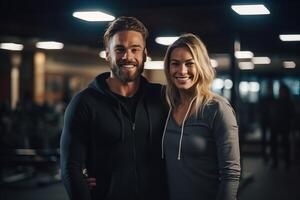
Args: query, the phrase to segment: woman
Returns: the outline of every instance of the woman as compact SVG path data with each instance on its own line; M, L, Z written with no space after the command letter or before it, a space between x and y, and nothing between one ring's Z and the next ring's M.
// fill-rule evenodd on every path
M169 47L166 53L165 58L164 68L167 81L166 92L166 99L170 108L162 140L162 156L166 161L170 198L172 200L213 200L217 199L232 200L236 199L237 190L240 176L240 158L238 136L238 129L233 110L228 101L221 97L214 94L209 90L214 77L214 71L210 63L206 48L199 38L192 34L184 34Z

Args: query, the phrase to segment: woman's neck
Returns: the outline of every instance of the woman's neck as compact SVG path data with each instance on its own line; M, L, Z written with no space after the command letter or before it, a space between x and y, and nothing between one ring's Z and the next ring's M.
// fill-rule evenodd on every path
M185 91L179 91L180 99L180 104L178 105L182 105L189 104L195 96L195 92L193 91L187 90L183 90Z

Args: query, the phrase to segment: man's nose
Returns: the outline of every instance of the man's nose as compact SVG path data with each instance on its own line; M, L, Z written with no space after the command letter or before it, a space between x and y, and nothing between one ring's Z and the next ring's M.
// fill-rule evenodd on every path
M132 59L132 55L133 55L130 50L126 50L123 55L122 59L127 60L131 60Z

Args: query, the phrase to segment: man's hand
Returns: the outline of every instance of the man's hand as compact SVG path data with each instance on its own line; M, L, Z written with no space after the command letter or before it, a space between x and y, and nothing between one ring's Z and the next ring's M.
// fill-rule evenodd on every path
M96 187L96 178L90 177L88 177L88 174L86 169L83 170L83 174L84 176L86 181L89 188L90 189L94 189L92 188Z

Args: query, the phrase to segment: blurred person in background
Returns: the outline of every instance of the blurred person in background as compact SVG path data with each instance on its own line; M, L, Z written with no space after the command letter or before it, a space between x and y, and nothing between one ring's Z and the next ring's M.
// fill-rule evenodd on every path
M286 168L289 171L291 163L290 146L290 139L291 127L293 120L295 116L295 108L291 98L290 90L285 84L281 83L279 90L279 96L276 100L272 107L271 112L270 120L271 132L271 146L272 168L277 168L279 160L278 150L282 146L283 150L283 154ZM281 146L278 146L279 138L280 140Z
M269 161L268 160L267 149L269 143L268 138L268 133L270 133L270 118L271 110L275 102L275 100L273 92L273 87L272 82L269 82L267 85L267 91L266 96L265 96L261 98L259 103L260 113L260 119L262 138L261 137L262 150L262 154L265 162Z

